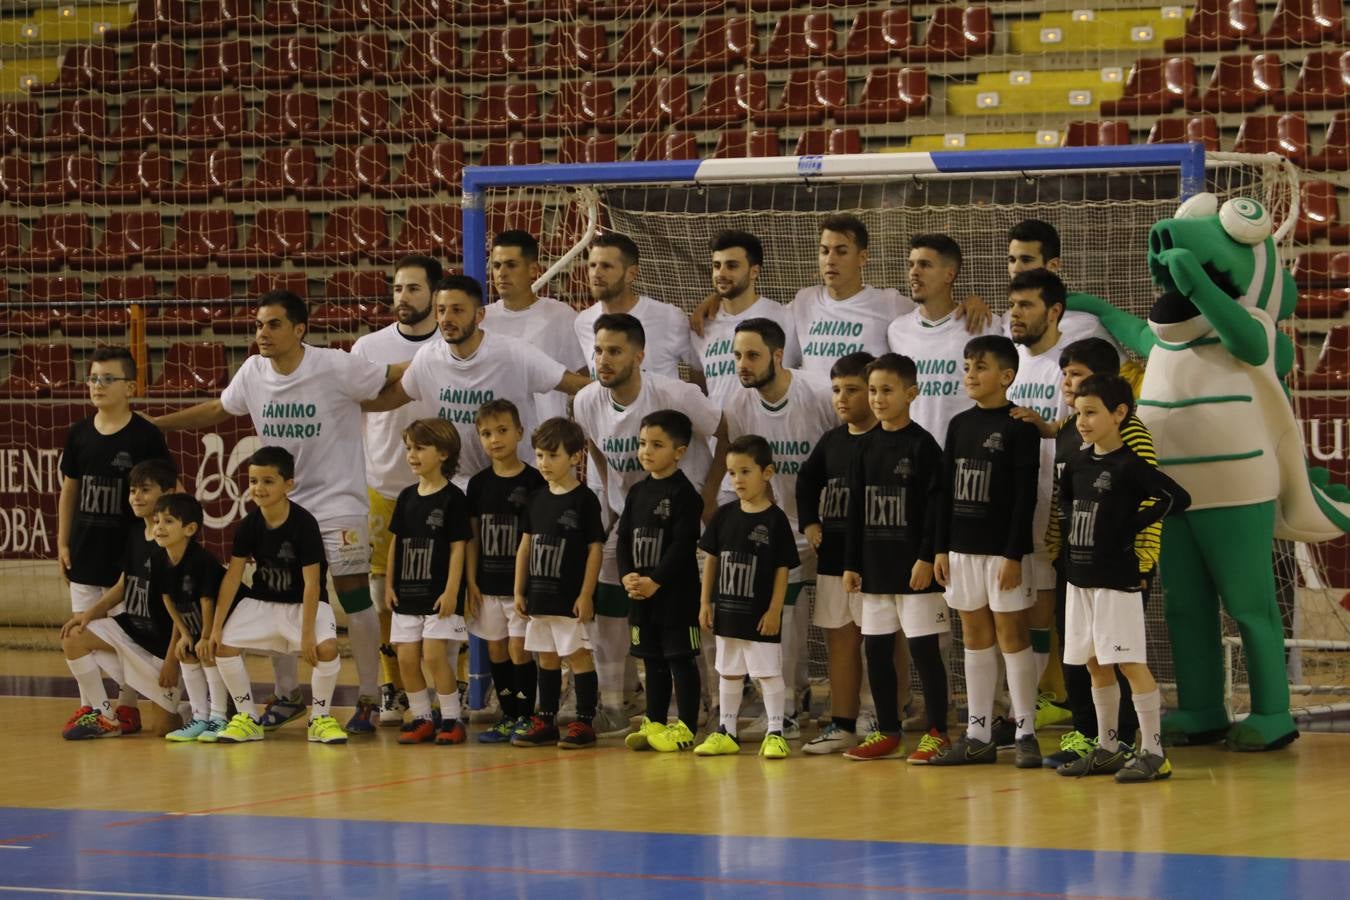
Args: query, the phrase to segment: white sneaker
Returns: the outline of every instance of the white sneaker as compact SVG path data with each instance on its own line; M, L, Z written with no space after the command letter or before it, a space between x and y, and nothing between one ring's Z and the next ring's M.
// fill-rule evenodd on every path
M636 691L625 696L622 707L623 715L631 720L633 717L645 714L646 710L646 699L644 691L640 686ZM672 696L672 705L675 699Z
M875 711L870 709L863 709L860 713L856 721L855 734L858 738L863 738L879 729L879 725Z
M560 697L559 710L556 717L558 721L566 720L570 721L575 719L576 715L576 696L574 688L570 681L564 685Z
M597 737L615 737L625 735L630 731L630 724L628 719L615 710L602 707L597 711L592 723L593 731Z
M825 729L814 738L807 742L803 747L805 753L815 755L824 755L842 752L855 746L857 742L856 737L831 722Z
M761 713L748 724L740 727L738 733L738 740L743 737L753 737L758 738L767 734L767 716Z
M784 716L782 735L786 740L796 740L801 738L801 730L797 718L793 716Z

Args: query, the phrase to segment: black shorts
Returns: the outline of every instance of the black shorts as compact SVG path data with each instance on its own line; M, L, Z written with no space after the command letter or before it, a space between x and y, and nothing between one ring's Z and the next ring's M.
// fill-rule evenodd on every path
M630 624L630 654L637 658L672 659L680 659L696 656L701 650L701 632L697 625Z

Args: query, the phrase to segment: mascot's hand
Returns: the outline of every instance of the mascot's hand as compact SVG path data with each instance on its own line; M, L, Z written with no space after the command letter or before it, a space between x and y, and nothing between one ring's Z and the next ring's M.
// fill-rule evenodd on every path
M1209 279L1196 257L1189 249L1181 248L1160 251L1156 258L1166 265L1173 280L1177 292L1192 298L1198 293L1201 286L1209 284Z

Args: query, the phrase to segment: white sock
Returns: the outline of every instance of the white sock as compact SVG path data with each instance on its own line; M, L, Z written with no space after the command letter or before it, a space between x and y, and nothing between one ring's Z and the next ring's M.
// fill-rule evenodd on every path
M119 699L120 697L120 686L124 684L126 680L124 668L120 659L115 651L95 650L91 655L104 675L119 686ZM133 692L132 703L136 703L136 698Z
M206 677L201 665L194 663L182 663L180 667L181 675L191 707L191 719L206 721L209 714L210 696Z
M780 676L759 679L759 684L764 703L768 733L782 732L787 688L784 679Z
M1119 748L1119 737L1117 730L1121 693L1118 683L1113 681L1108 687L1093 686L1091 690L1098 728L1098 744L1104 750L1113 752Z
M1046 652L1033 651L1035 662L1036 683L1038 688L1050 661L1050 654Z
M968 718L967 737L987 743L991 738L991 722L999 656L993 646L979 650L965 649L964 656L968 701Z
M229 698L228 690L216 666L203 667L203 669L209 688L209 717L213 720L222 720L226 718Z
M122 679L118 679L119 683L119 691L116 705L119 707L132 707L137 705L138 695L136 691L124 683L120 683Z
M242 656L218 656L217 661L217 669L238 711L247 714L257 722L259 716L258 709L253 697L251 681Z
M78 658L67 660L68 667L80 686L82 696L86 699L86 705L110 720L115 721L114 707L106 692L99 666L92 653Z
M1007 680L1018 738L1035 735L1035 712L1038 693L1037 687L1035 654L1029 646L1015 653L1003 653L1007 674Z
M347 617L347 628L351 650L357 669L359 686L358 691L359 696L374 699L378 698L380 629L378 614L374 607L368 607L355 613L349 613Z
M735 738L738 732L738 718L742 697L742 682L739 678L731 679L719 677L720 725L727 734Z
M310 721L323 716L331 715L331 702L341 666L339 657L332 660L320 661L312 668L311 679L312 699Z
M272 656L272 663L275 684L274 689L275 695L280 698L289 698L295 696L299 691L298 660L296 656L288 654ZM232 693L236 693L232 687Z
M795 628L796 610L795 606L784 606L782 610L780 630L781 642L781 660L782 664L781 675L784 686L785 703L789 703L795 708L798 690L796 682L797 662L800 649ZM761 694L763 694L763 685L765 680L761 680ZM791 697L786 699L790 691Z
M423 719L430 720L432 716L432 707L430 697L426 690L412 691L407 691L410 712L413 719Z
M386 583L386 575L369 575L369 595L378 617L379 611L385 609L384 594Z
M599 707L621 710L624 696L625 668L630 657L629 648L629 620L625 617L598 615L593 620L592 644L599 691Z
M457 690L447 694L437 694L443 720L458 720L461 716L461 711L460 698Z
M1145 694L1135 693L1133 699L1135 709L1140 725L1140 750L1160 756L1164 755L1161 739L1160 719L1161 715L1161 703L1160 692L1156 689Z

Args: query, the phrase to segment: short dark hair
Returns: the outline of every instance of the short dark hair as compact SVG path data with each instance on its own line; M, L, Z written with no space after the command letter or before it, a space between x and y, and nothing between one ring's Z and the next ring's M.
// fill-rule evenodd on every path
M195 524L198 528L198 535L204 523L204 512L201 504L192 494L184 492L165 494L158 499L153 509L153 513L158 514L162 513L172 517L184 525Z
M1094 373L1082 381L1075 390L1075 399L1090 396L1098 397L1107 409L1113 411L1122 404L1127 407L1127 415L1133 413L1135 408L1135 401L1131 385L1119 374Z
M1118 373L1121 359L1114 346L1102 338L1091 337L1076 341L1064 347L1059 358L1059 365L1061 369L1075 363L1086 366L1092 374L1105 374Z
M1066 305L1067 290L1062 280L1055 273L1043 268L1039 268L1018 273L1009 284L1008 293L1023 291L1038 291L1043 302L1047 308L1058 304L1063 312Z
M1060 256L1061 248L1059 235L1055 227L1046 222L1036 219L1027 219L1016 224L1008 231L1008 240L1040 244L1042 261L1047 262Z
M831 367L829 374L830 379L852 377L866 378L866 367L874 360L873 355L865 351L857 351L838 358Z
M434 284L434 293L453 291L463 292L481 306L484 298L483 287L479 281L473 277L461 274L452 274L441 278Z
M971 339L964 346L963 355L964 359L977 359L988 354L994 359L1001 369L1016 372L1019 367L1019 359L1016 347L1012 340L1002 335L982 335Z
M128 348L119 346L100 346L95 349L90 359L91 367L93 363L117 362L123 370L123 376L129 380L135 380L137 373L137 365L134 357Z
M133 487L149 484L156 484L164 491L173 491L176 487L178 475L177 467L172 460L167 458L158 457L144 460L132 467L128 475L128 484Z
M640 423L640 429L651 427L659 428L669 435L676 446L688 446L692 439L693 433L692 422L686 414L677 410L669 409L663 409L654 411L643 417Z
M457 429L446 420L432 417L415 420L403 430L402 437L405 442L421 446L430 446L447 455L442 462L441 471L446 478L452 477L457 469L461 450L461 441Z
M869 245L869 236L867 228L860 218L849 214L836 213L828 216L820 221L819 232L830 231L848 235L861 250L866 250Z
M952 264L956 269L960 269L962 262L962 254L961 249L957 241L947 235L938 233L915 235L910 242L910 249L916 249L925 248L934 250L938 255Z
M762 265L763 259L763 248L760 239L747 231L729 229L718 232L710 243L710 252L717 252L737 248L744 249L749 265Z
M894 374L904 383L908 385L918 385L918 377L917 366L914 360L907 356L896 353L885 353L878 357L866 366L866 373L869 378L872 373L880 371Z
M637 244L628 236L619 232L609 231L597 235L592 239L590 248L615 248L619 250L625 266L633 266L638 264L640 255Z
M406 268L419 268L423 270L429 287L435 285L443 279L444 273L441 263L436 259L430 256L422 254L409 254L401 258L395 265L394 269L395 273Z
M743 320L734 327L734 334L745 332L753 333L759 335L771 352L786 349L786 335L781 325L777 322L771 319L763 317L757 317Z
M510 229L501 232L494 236L489 248L503 247L519 249L523 258L530 263L538 260L540 253L539 243L536 238L524 230L516 229Z
M774 464L771 446L766 439L761 436L753 434L745 434L731 441L726 450L727 455L736 454L749 456L762 469Z
M306 301L292 291L281 289L266 291L258 300L258 308L275 305L280 306L284 309L286 317L293 325L308 325L308 307Z
M603 330L616 331L624 334L630 343L641 349L645 348L645 330L640 320L630 314L624 313L606 313L599 316L594 323L593 330L596 335Z
M295 463L294 456L283 447L272 445L261 447L253 453L249 460L249 466L274 468L284 480L292 480L295 476Z
M532 445L537 449L554 452L561 447L569 455L581 452L586 447L586 438L581 426L574 421L563 417L553 417L540 424L532 433Z
M509 399L498 397L481 404L475 414L475 425L485 417L504 415L510 416L516 428L523 428L518 407Z

